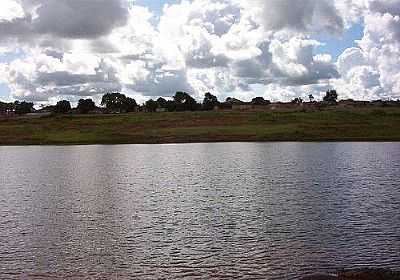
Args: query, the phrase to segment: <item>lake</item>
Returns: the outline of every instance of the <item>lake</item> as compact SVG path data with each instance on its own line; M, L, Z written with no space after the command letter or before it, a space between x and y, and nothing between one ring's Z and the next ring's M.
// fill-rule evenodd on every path
M221 144L84 146L12 147L0 147L0 279L257 279L295 279L308 274L318 272L332 273L339 269L369 266L400 269L400 143L225 143Z

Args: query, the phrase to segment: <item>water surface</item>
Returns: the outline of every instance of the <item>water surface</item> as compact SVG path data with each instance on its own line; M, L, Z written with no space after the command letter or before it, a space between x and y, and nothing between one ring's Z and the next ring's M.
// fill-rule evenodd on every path
M221 144L88 146L48 147L0 147L0 279L124 279L295 279L313 272L333 272L338 269L372 265L400 269L400 143L226 143Z

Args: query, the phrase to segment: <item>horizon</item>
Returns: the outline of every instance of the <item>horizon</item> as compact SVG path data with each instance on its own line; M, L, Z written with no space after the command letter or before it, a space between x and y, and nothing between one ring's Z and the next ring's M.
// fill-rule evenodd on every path
M298 103L296 100L300 99L300 103L319 103L324 102L324 98L320 99L315 98L311 93L312 98L311 102L310 95L306 97L300 96L293 99L289 101L278 100L272 101L265 98L261 96L254 96L251 100L247 100L239 99L233 96L229 96L223 100L219 100L216 95L218 104L229 103L228 99L235 99L238 101L245 103L251 103L257 98L262 98L271 104L286 103ZM66 101L71 104L72 108L73 109L77 107L80 100L92 100L98 108L106 108L106 105L101 105L102 101L98 102L90 97L88 98L80 98L77 102L73 102L67 99L60 100L55 103L49 103L40 105L24 100L17 100L9 102L0 99L0 103L7 104L11 104L15 102L25 102L34 104L35 110L42 109L48 107L52 107L57 106L57 103ZM400 99L386 99L368 100L345 98L341 98L338 94L337 101L339 103L343 101L364 102L368 102L372 103L377 102L400 102ZM173 101L175 96L161 96L157 98L153 97L146 100L142 102L137 102L137 107L146 107L146 101L153 101L157 102L161 98L168 101ZM205 93L202 99L195 99L197 104L202 105L204 101L204 98L207 93ZM108 94L120 94L126 97L130 97L120 92L111 92L101 96L103 97ZM178 91L189 95L189 96L195 98L191 94L186 92ZM326 94L331 90L329 90L324 94ZM137 101L134 99L135 103Z
M69 100L73 103L82 98L92 98L97 104L104 93L118 91L142 103L149 99L172 96L177 91L186 91L199 101L205 92L210 92L223 101L229 96L246 101L258 96L273 101L288 102L297 97L306 98L310 93L320 100L328 89L336 89L342 99L367 100L395 100L400 98L400 38L397 31L400 27L400 22L396 20L400 13L400 1L367 0L362 2L337 0L325 1L256 0L245 3L235 0L152 1L109 0L69 2L65 0L45 4L45 0L28 1L4 0L4 9L0 15L0 100L7 102L18 100L32 101L37 105L53 104L61 100ZM106 14L107 20L97 20ZM93 11L98 17L89 17Z

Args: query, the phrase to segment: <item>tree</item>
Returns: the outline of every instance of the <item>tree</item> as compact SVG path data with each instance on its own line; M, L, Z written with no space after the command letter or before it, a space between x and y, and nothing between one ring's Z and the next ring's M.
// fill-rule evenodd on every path
M138 106L136 100L132 98L128 97L126 97L123 104L122 110L128 113L130 112L134 112L136 111Z
M84 114L86 114L96 109L96 106L93 100L91 99L80 99L78 103L77 110L78 108L79 113Z
M257 97L253 99L251 103L254 105L268 105L272 103L268 100L266 100L262 97Z
M167 109L168 105L168 101L165 99L161 97L159 98L158 98L156 102L157 102L159 108L163 108Z
M193 98L188 94L184 92L177 92L174 97L174 102L176 107L176 111L194 111L198 109L199 107L199 105L194 98Z
M292 103L295 104L299 105L303 103L303 99L299 97L296 98L292 100Z
M34 111L34 107L33 109L34 104L30 102L28 102L22 101L24 102L15 101L14 104L15 113L19 115L31 113Z
M59 101L54 108L54 112L56 113L63 114L68 113L71 109L71 105L69 101L63 100L61 101Z
M158 108L164 109L169 112L173 112L176 111L176 107L177 107L174 101L172 100L167 100L161 97L157 99Z
M107 110L113 111L118 110L122 107L122 95L119 93L108 93L102 96L101 106L105 106Z
M152 100L154 99L149 99L151 100L146 101L145 106L147 111L150 112L155 112L157 109L159 105L157 101Z
M15 112L15 104L13 103L5 103L0 101L0 115L3 114L8 114L12 112Z
M8 109L8 103L4 103L0 101L0 113L6 113Z
M119 93L106 93L102 98L101 105L106 107L106 109L112 112L119 112L117 113L126 112L132 112L136 110L137 106L137 104L135 100L131 98L127 97L123 94Z
M313 103L315 100L314 96L312 94L308 94L310 95L308 96L311 103Z
M166 103L166 108L168 112L173 112L177 111L177 105L174 100L167 100Z
M329 90L328 92L327 90L325 97L324 96L323 101L327 103L331 103L335 104L337 103L338 95L336 91L337 90Z
M209 111L214 109L214 107L221 103L218 101L217 97L208 92L209 93L206 93L204 98L202 106L203 106L203 110Z

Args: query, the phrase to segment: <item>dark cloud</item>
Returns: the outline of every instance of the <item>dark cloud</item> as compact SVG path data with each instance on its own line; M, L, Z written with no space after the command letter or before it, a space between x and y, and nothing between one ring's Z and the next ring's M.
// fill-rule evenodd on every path
M121 0L30 0L26 0L22 2L27 16L23 18L18 18L11 21L4 21L0 22L0 38L15 37L22 40L43 35L53 36L58 38L77 39L92 39L108 34L115 28L126 24L128 17L128 11ZM35 17L31 16L35 13Z
M95 38L110 33L116 27L124 25L127 21L128 14L127 10L122 4L121 0L42 0L41 6L37 10L38 18L33 21L34 30L42 34L50 34L58 37L67 38Z
M266 29L271 30L291 29L298 31L308 31L316 29L327 30L336 33L340 33L343 29L344 25L343 20L339 15L337 10L331 2L326 0L259 0L262 1L264 15L264 22Z
M400 1L398 0L384 0L386 1L379 0L375 0L370 3L370 7L371 11L382 13L388 13L394 15L400 15Z

